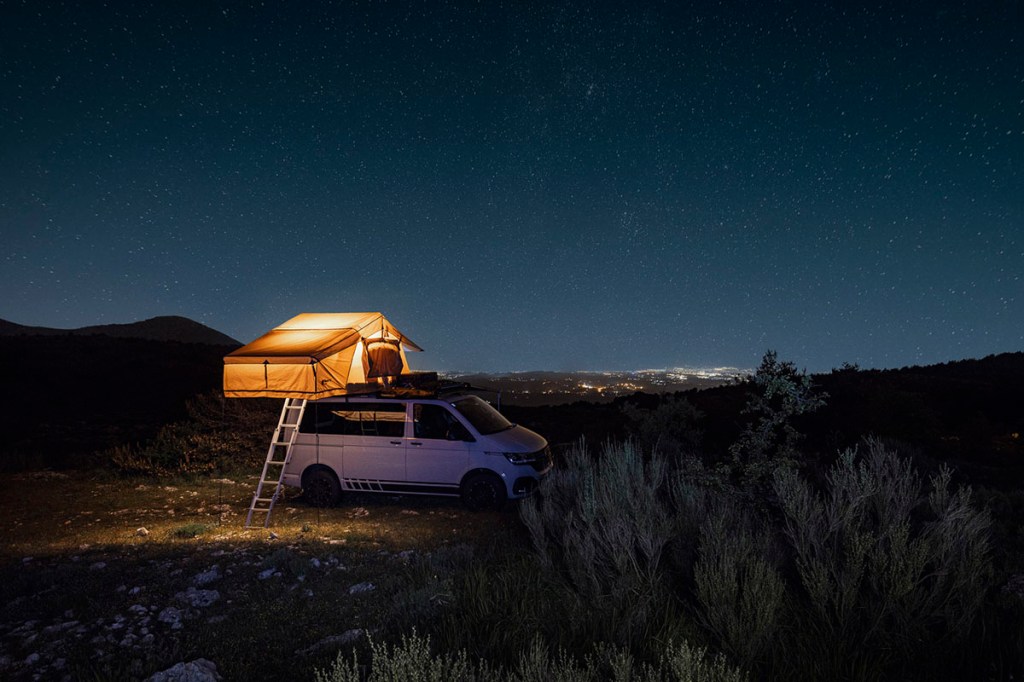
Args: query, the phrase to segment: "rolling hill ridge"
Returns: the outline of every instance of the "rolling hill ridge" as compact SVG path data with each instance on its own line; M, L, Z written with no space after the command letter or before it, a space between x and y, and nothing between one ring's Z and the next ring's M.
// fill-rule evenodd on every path
M0 319L0 336L107 336L113 338L129 338L159 341L174 341L184 343L197 343L213 345L226 345L241 346L240 342L214 329L188 318L180 316L158 316L146 320L123 324L94 325L73 329L64 329L21 325L10 321Z

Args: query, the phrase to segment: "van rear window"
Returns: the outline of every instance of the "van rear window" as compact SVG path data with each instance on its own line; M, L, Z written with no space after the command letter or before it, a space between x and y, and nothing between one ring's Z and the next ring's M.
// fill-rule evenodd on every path
M338 403L312 403L307 406L299 431L303 433L366 436L403 437L405 430L405 405L398 403L368 403L352 402Z

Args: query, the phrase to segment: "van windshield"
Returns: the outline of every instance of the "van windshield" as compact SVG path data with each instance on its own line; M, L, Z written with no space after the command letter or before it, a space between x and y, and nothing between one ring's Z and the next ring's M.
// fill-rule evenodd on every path
M472 424L475 429L482 435L486 435L509 429L515 426L485 401L476 396L468 396L452 403L453 407Z

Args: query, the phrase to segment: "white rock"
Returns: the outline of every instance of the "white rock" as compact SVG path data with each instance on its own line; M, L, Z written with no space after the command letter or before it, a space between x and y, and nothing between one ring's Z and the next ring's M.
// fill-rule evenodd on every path
M194 587L189 587L186 591L177 593L174 598L185 602L195 608L201 608L209 606L220 599L220 593L216 590L198 589Z
M25 660L25 664L29 666L34 666L39 661L41 657L38 653L33 652L27 656Z
M106 568L107 564L101 560L90 565L89 569L96 571Z
M178 663L169 669L159 672L147 678L145 682L219 682L223 678L218 674L216 666L213 662L206 659L196 659L195 661Z
M149 532L147 528L143 527L141 527L136 530L135 535L137 536L144 537L148 536L150 532Z
M376 587L373 583L367 582L363 582L351 586L348 590L349 595L368 592L374 591Z
M357 640L365 634L365 631L361 629L350 629L338 635L332 635L324 638L307 648L295 651L297 655L303 656L307 656L328 648L334 649L339 646L349 644Z
M219 565L214 565L209 569L198 574L193 579L193 583L198 586L206 585L217 581L222 578Z
M257 577L261 580L265 580L269 578L274 574L275 570L274 568L269 568L260 572Z
M181 621L182 613L177 607L168 606L161 611L157 617L159 621L169 625L173 629L181 629L182 625Z

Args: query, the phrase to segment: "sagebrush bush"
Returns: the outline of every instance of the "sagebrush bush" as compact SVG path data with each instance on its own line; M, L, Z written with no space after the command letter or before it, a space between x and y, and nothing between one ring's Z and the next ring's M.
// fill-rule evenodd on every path
M612 618L605 622L620 624L622 629L613 638L622 643L642 634L649 618L665 600L660 574L663 569L662 554L674 533L675 514L664 486L667 469L664 459L658 456L644 457L632 443L606 446L593 460L582 443L566 454L564 464L551 472L541 484L537 493L521 505L521 516L544 568L556 570L568 580L578 596L595 609L605 609Z
M608 445L593 460L578 446L520 509L549 588L546 596L560 606L534 615L535 621L561 614L563 631L581 632L574 620L592 620L591 640L626 645L632 654L651 657L650 640L666 641L681 632L717 646L743 668L776 677L815 679L841 677L860 679L911 675L925 668L943 673L943 662L970 655L963 650L991 582L987 514L973 506L969 489L950 490L950 472L943 469L924 484L909 462L876 441L869 441L863 454L844 452L818 491L788 466L774 471L771 505L751 497L751 487L738 488L693 462L668 475L664 457L655 451L644 458L632 444ZM502 613L501 603L494 603L489 611Z
M865 455L846 450L829 473L824 496L792 472L778 472L773 484L784 511L783 532L794 559L800 590L799 624L790 644L803 664L805 677L830 677L856 670L862 676L879 676L894 667L905 668L927 656L941 655L943 648L967 635L989 586L990 573L987 514L973 507L969 489L950 492L950 472L944 469L930 480L927 492L909 463L875 441L868 441Z
M371 662L365 674L355 654L347 659L340 653L329 669L315 671L316 682L474 682L551 682L596 682L600 680L611 680L615 682L739 682L745 678L739 670L730 667L721 656L710 660L705 649L692 647L686 642L666 644L656 665L637 664L629 653L623 649L599 647L591 654L580 660L560 651L553 656L541 640L535 639L531 646L520 653L517 662L509 669L493 666L482 660L471 664L465 651L449 654L431 654L430 638L421 636L414 631L410 636L402 636L400 644L393 646L371 640Z
M701 523L697 559L694 570L698 614L700 621L726 651L747 668L757 662L771 645L778 641L778 626L786 592L784 583L771 558L772 530L764 523L756 520L736 503L736 498L720 495L712 501Z

